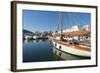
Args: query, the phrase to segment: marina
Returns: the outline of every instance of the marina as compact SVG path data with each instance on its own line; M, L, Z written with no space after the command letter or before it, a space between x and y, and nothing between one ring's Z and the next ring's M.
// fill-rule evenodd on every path
M58 12L58 15L56 19L57 20L56 23L58 20L58 24L57 25L53 25L54 27L58 27L54 30L44 31L33 31L33 32L29 30L25 29L23 29L23 62L37 62L52 61L56 61L73 60L78 60L91 59L91 26L89 25L84 25L78 24L78 23L74 25L75 24L71 25L67 25L71 27L64 29L66 28L63 28L68 26L64 26L64 20L67 20L64 17L65 12ZM68 14L72 15L75 13L65 13ZM72 22L75 22L70 20L72 24ZM66 17L68 16L70 15L66 15ZM54 21L53 19L52 21ZM56 15L56 12L55 13ZM49 30L49 27L48 28Z

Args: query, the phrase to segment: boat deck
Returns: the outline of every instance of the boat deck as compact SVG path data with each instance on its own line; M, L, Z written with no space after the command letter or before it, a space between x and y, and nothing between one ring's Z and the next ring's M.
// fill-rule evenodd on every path
M76 42L80 45L75 45L72 43L68 44L70 43L66 43L63 41L59 40L55 40L56 42L65 46L70 47L77 49L86 51L90 52L91 50L91 48L87 47L85 47L79 44L79 42Z

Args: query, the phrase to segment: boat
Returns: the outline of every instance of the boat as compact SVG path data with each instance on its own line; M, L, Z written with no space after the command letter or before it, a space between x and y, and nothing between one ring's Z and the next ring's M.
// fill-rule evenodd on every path
M91 40L90 32L91 34L90 30L75 30L64 32L63 31L63 13L60 13L59 20L60 18L59 23L60 25L61 23L61 30L60 31L56 31L53 36L52 42L53 44L53 50L54 54L55 54L63 59L67 59L68 55L69 54L74 56L87 58L91 58L91 44L90 40L91 42L90 38Z

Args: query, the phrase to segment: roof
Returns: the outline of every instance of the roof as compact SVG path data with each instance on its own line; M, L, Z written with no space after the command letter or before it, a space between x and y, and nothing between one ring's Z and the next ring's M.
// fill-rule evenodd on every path
M63 32L62 35L75 36L86 36L90 34L92 32L88 31L73 31L69 32ZM60 34L62 33L57 33Z

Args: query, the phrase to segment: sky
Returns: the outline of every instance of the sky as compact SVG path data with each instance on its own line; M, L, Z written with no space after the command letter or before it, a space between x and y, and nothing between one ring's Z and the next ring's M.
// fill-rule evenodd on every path
M42 11L28 10L23 10L23 29L29 30L30 31L35 32L39 31L40 32L49 31L53 31L57 29L58 24L59 20L59 16L60 12L54 11ZM91 14L90 13L86 13L72 12L63 12L63 29L66 29L72 27L70 26L78 25L79 24L83 26L84 25L91 25Z

